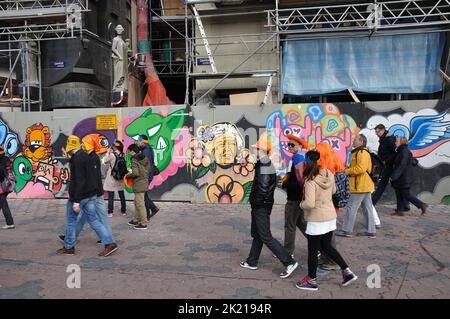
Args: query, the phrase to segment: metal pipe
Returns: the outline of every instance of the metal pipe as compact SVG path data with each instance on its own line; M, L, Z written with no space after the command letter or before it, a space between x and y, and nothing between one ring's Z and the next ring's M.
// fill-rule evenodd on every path
M4 91L8 82L9 79L10 81L10 78L15 68L17 63L20 58L20 55L22 51L22 49L20 49L15 61L11 69L11 66L10 68L10 72L7 78L7 80L4 85L0 94L1 97L4 93Z
M26 78L27 76L26 82L27 94L28 102L27 100L28 112L32 111L31 110L31 106L30 102L31 98L30 89L29 68L29 42L26 42L26 74L27 72Z
M231 71L229 72L219 81L211 88L198 99L193 105L194 106L206 96L219 85L234 72L241 66L246 62L260 49L273 38L278 34L275 33L270 37L262 44L249 55Z
M185 93L185 99L184 104L188 105L189 101L189 77L188 75L190 71L189 68L189 46L188 37L189 39L188 32L187 11L187 6L186 2L184 6L185 16L184 22L185 30L185 59L186 75L185 86L186 84Z
M38 63L39 81L39 111L42 112L42 105L43 101L42 96L42 80L41 61L41 49L40 40L38 43Z

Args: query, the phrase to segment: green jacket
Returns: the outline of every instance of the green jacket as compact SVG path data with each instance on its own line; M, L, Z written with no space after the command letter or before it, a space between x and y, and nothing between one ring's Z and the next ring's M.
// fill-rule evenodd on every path
M149 184L148 178L151 168L149 160L144 154L140 153L131 158L131 162L132 172L125 176L133 180L132 185L133 194L134 193L146 192L148 188Z

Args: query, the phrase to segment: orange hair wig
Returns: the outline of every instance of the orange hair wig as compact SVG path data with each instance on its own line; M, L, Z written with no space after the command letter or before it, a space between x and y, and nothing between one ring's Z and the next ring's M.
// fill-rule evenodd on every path
M320 168L325 168L329 170L334 174L337 172L341 172L345 170L345 165L341 158L338 157L329 144L325 142L322 142L316 145L316 149L320 154L320 158L318 162Z

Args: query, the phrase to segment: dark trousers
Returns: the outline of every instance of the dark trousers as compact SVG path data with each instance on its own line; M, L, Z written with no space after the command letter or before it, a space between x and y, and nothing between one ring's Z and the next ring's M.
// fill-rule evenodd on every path
M300 202L288 200L285 206L285 226L284 247L287 251L289 255L293 255L295 247L296 229L298 228L302 233L306 237L305 233L307 224L304 218L304 211L300 207Z
M4 215L6 222L7 225L14 225L14 222L12 216L7 200L7 194L2 193L1 195L0 193L0 208L2 211Z
M377 183L375 191L372 194L372 204L375 206L378 201L381 197L385 190L387 185L388 185L390 178L393 172L393 167L391 166L384 166L381 173L380 178Z
M111 191L108 191L108 213L113 213L114 209L114 198L115 192ZM121 210L122 213L126 213L126 204L125 197L123 189L122 191L118 191L119 197L120 198Z
M273 238L270 229L270 217L271 209L260 207L253 207L251 213L251 235L253 239L251 249L247 259L247 263L252 266L256 266L258 262L263 245L264 243L283 264L286 267L294 261L281 244L280 242Z
M156 207L156 206L150 197L149 192L150 191L146 191L145 194L144 199L145 203L145 207L147 215L147 219L149 219L151 215L150 212L151 211L157 208Z
M423 207L423 202L419 200L416 196L412 195L410 191L410 188L400 189L399 188L395 188L396 195L397 199L397 209L403 211L407 210L404 203L411 203L415 206L420 209Z
M307 235L308 243L308 277L315 279L317 270L318 262L317 254L320 249L324 252L335 262L340 266L341 270L345 270L348 266L347 264L338 251L331 245L331 241L333 233L332 231L322 235Z

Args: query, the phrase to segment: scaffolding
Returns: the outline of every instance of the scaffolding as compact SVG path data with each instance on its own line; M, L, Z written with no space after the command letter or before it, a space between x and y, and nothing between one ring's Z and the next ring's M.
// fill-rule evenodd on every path
M18 105L22 105L22 111L31 111L31 105L38 104L40 112L42 109L41 51L41 41L65 39L83 36L82 13L89 11L88 0L2 0L0 4L0 41L2 57L8 59L8 75L1 84L0 105L14 107ZM22 81L19 85L22 91L21 97L13 95L13 80L18 83L17 65L20 60L22 64ZM31 88L37 88L38 94L38 99L32 100Z

